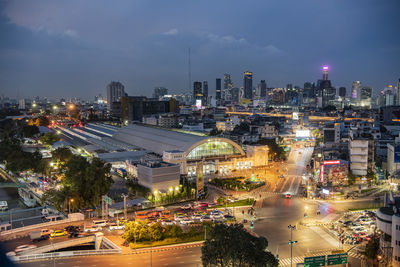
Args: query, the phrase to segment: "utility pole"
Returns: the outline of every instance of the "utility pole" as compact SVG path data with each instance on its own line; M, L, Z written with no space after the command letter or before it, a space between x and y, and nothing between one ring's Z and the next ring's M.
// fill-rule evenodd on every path
M123 194L122 193L124 204L124 219L127 220L127 214L126 201L127 195Z
M292 248L294 243L297 243L297 241L294 241L292 237L292 233L294 229L295 231L296 227L296 226L289 225L288 228L290 231L290 238L289 242L290 246L291 264L291 267L292 267L293 261L292 252Z

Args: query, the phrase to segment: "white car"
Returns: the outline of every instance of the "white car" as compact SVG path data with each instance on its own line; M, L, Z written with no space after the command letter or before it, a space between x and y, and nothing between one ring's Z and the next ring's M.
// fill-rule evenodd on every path
M123 224L118 224L120 225L116 224L110 224L109 229L110 231L115 230L120 230L125 229L125 225Z
M84 229L84 232L97 232L102 230L102 228L98 226L91 226L93 227L88 227Z
M173 225L175 224L175 222L171 220L165 220L161 221L161 224L162 226Z
M204 216L202 216L200 220L201 222L212 221L212 218L210 216L206 215Z
M180 224L184 225L188 225L192 223L194 223L194 221L188 218L185 219L180 221Z
M194 214L191 218L193 219L191 220L201 220L202 216L203 215L198 214Z
M192 205L191 204L187 204L182 206L181 205L181 209L185 210L192 209Z
M223 220L224 219L223 215L219 214L214 214L216 215L211 215L211 218L214 220Z
M14 251L16 253L17 253L28 250L33 249L38 247L36 245L26 244L25 245L21 245L17 247Z
M177 216L176 215L175 220L179 222L180 221L187 219L187 217L185 216Z

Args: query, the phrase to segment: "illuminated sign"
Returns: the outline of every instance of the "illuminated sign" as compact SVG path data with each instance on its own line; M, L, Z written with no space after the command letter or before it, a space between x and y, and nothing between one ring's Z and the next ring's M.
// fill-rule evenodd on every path
M320 182L324 182L324 165L321 166L320 177Z
M324 194L329 195L329 190L325 189L323 189L322 192Z
M202 107L202 100L200 99L196 99L196 107L199 109L203 108Z
M310 137L310 130L297 130L296 133L296 137Z
M331 160L327 161L323 161L323 165L335 165L340 164L340 160Z
M293 112L292 117L293 120L299 120L299 116L298 112Z

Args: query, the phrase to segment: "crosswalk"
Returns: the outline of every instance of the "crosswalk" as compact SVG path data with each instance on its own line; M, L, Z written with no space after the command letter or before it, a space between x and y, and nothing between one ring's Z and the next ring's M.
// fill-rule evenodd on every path
M297 264L298 263L303 263L305 257L311 257L318 256L329 255L331 251L321 251L323 252L318 252L307 254L309 255L303 256L293 257L292 261L293 265ZM286 258L284 259L279 259L279 266L290 266L291 262L291 260L290 258ZM348 253L349 257L356 258L360 260L364 260L366 258L362 255L354 252L350 252Z

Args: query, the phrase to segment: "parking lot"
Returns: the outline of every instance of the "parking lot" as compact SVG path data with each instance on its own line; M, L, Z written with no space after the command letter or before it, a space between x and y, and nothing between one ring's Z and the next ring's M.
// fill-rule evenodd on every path
M376 217L375 212L371 211L362 211L364 212L352 213L347 213L330 228L338 238L342 243L342 244L353 245L359 244L365 242L365 243L375 236L379 236L380 233L376 230Z

